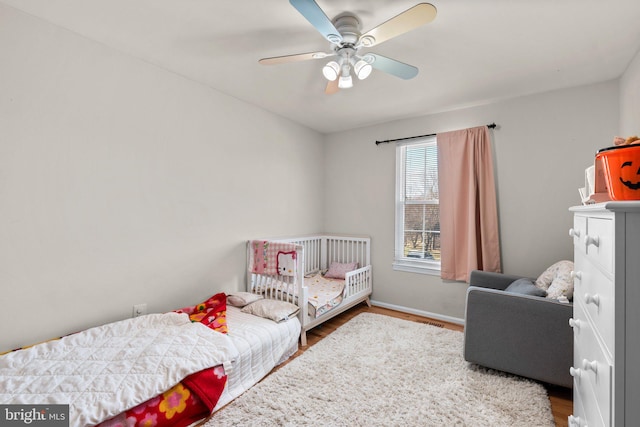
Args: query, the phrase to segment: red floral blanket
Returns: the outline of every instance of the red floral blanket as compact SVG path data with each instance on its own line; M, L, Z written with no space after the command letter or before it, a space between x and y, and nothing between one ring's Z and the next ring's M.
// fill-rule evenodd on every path
M227 377L222 366L215 366L190 375L169 390L160 395L99 424L100 427L131 427L135 426L162 427L167 426L180 427L187 426L208 416L213 410L226 384ZM188 314L192 322L200 322L219 332L228 333L228 328L226 322L226 297L225 293L219 293L200 304L174 311Z
M216 366L191 375L165 393L124 412L100 424L100 427L166 426L184 427L205 418L212 412L225 386L227 377L222 366Z

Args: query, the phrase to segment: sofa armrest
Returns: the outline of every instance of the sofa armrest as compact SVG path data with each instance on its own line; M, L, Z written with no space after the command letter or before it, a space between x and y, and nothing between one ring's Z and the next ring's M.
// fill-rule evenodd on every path
M469 285L478 287L495 289L504 290L514 281L518 279L524 278L523 276L513 275L477 270L473 270L470 274Z
M464 333L464 356L467 361L491 368L566 387L572 387L572 378L568 372L573 362L573 332L568 322L573 313L573 306L545 298L504 292L499 290L471 286L467 292L466 317Z

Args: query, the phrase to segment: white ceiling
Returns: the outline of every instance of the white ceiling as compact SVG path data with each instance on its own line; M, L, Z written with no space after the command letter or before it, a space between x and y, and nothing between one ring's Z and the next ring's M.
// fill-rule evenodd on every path
M367 50L417 66L421 70L416 78L406 81L376 70L367 80L354 82L354 87L332 95L323 94L326 82L320 72L327 59L266 66L258 64L259 58L317 51L328 51L330 45L287 0L0 0L4 3L109 46L325 133L329 133L397 119L416 116L544 91L614 79L622 74L640 47L640 0L430 0L439 9L436 19L429 24ZM316 0L329 18L345 11L355 12L361 19L364 32L418 3L414 0Z

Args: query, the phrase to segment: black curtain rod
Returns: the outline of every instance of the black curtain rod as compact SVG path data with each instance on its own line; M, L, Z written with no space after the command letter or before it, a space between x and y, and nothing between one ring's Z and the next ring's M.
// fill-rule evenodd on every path
M375 144L378 145L383 143L387 143L405 140L420 138L435 136L438 134L434 133L432 134L423 135L408 137L400 138L381 141L376 141ZM493 129L497 127L496 123L493 123L486 125L488 128Z

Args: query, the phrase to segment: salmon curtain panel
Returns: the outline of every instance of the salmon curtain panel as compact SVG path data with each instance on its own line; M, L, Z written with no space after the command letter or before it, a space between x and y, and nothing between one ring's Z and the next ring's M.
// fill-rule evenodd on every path
M496 272L500 272L500 255L497 205L489 131L485 126L437 134L440 206L441 254L441 279L464 281L468 282L470 272L475 269Z

